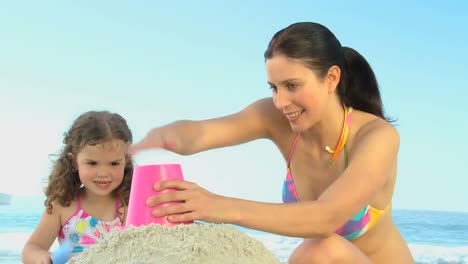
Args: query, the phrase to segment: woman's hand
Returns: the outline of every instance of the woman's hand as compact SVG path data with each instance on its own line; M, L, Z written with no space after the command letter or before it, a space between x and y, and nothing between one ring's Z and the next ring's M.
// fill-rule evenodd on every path
M148 132L148 134L139 142L129 146L128 150L131 155L135 154L141 151L151 149L165 149L171 151L175 151L177 143L177 138L174 133L171 132L169 126L154 128Z
M165 207L156 208L152 214L157 217L168 216L169 222L183 222L199 220L211 223L232 223L236 217L235 211L232 206L232 199L214 194L200 187L196 184L191 182L180 180L167 180L155 184L154 188L157 192L166 189L175 189L177 190L168 192L152 197L147 200L147 205L154 206L165 203L174 202L181 202Z

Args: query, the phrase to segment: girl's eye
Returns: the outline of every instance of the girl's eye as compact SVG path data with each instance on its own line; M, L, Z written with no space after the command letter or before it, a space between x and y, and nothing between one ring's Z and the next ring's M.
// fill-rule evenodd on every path
M95 166L97 163L93 161L91 161L87 162L88 165Z
M118 162L112 162L111 165L114 166L118 166L121 164Z

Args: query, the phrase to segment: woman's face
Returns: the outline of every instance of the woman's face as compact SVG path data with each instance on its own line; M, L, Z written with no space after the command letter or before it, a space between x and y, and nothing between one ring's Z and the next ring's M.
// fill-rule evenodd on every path
M266 61L266 67L268 82L272 90L272 95L273 101L277 109L281 111L288 120L293 131L298 132L305 131L321 120L328 102L329 96L329 87L325 81L317 76L315 72L304 66L298 59L292 59L282 55L277 55Z

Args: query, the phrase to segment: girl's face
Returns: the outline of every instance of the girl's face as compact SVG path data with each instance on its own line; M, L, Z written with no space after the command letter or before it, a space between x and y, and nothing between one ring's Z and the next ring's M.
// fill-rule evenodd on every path
M272 97L276 108L282 112L288 120L293 131L298 132L305 131L321 120L326 108L329 96L329 86L327 82L317 77L315 73L297 60L281 55L277 55L266 61L266 67L268 82L272 90Z
M126 162L126 144L121 140L113 140L99 144L93 146L87 145L83 147L76 157L77 168L80 179L85 188L92 193L96 195L103 196L108 195L120 185L123 179Z

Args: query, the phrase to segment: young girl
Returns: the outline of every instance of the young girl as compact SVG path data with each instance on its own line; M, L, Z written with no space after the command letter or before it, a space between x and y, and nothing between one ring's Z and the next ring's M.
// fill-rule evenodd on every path
M399 147L399 134L384 114L378 85L372 69L365 59L355 50L342 45L330 30L320 24L306 22L291 25L277 32L272 38L264 55L268 80L273 97L258 100L239 112L227 116L200 121L180 121L151 130L143 140L131 148L131 153L148 148L165 148L178 153L187 155L215 148L235 145L262 138L270 139L278 148L286 161L284 186L282 192L284 204L263 203L231 198L213 194L193 183L173 180L158 183L155 187L158 191L167 188L174 188L178 191L150 198L147 203L152 206L171 201L186 201L181 204L156 209L153 213L157 216L169 215L168 220L174 222L197 220L218 223L229 223L282 235L304 238L304 242L292 253L288 263L394 263L409 264L413 262L409 249L392 219L391 205L397 174L397 159Z
M91 111L83 114L76 119L64 137L62 150L54 164L45 192L46 196L45 204L46 209L37 227L25 245L22 254L23 263L51 263L52 257L48 251L57 237L60 244L69 243L73 244L72 254L77 254L102 239L117 226L123 225L130 192L133 168L132 160L127 154L127 147L132 141L132 134L124 118L117 114L104 111Z

